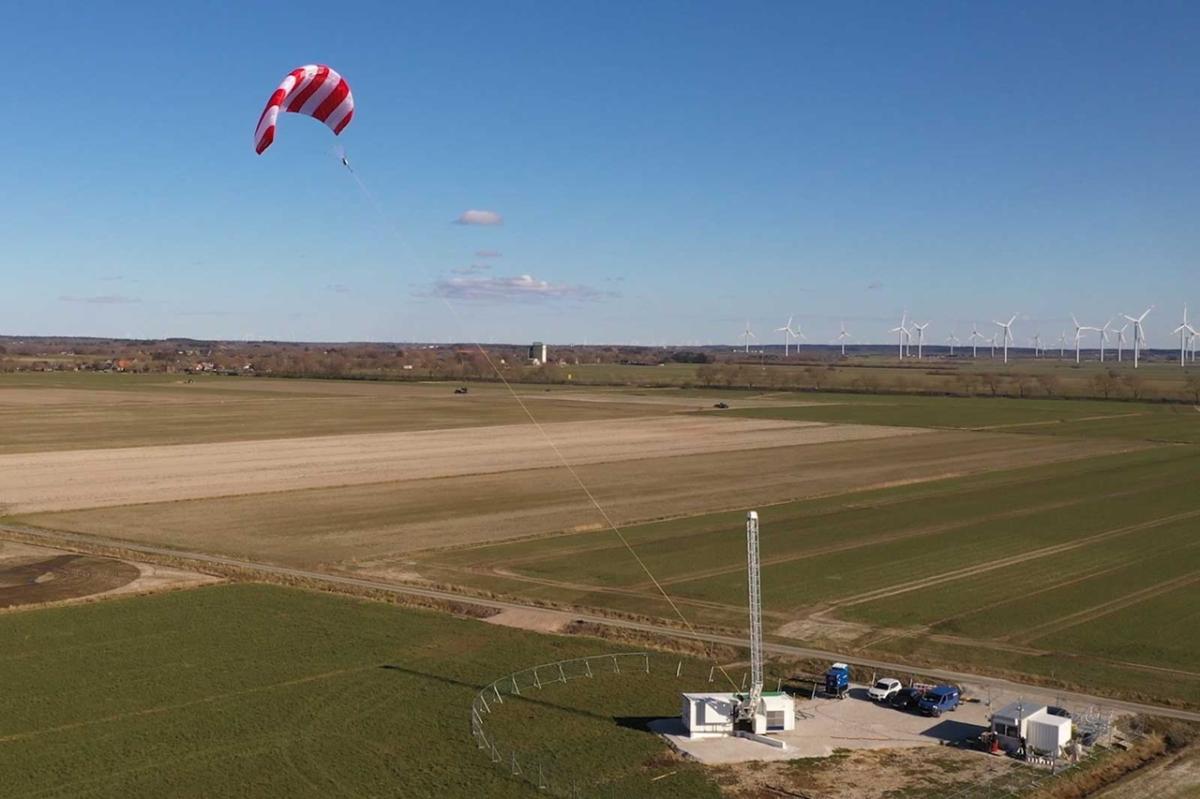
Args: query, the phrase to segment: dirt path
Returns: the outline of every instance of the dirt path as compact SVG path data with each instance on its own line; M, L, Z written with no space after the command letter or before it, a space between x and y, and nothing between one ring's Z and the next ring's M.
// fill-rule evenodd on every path
M558 456L535 426L524 424L397 433L374 433L260 441L0 455L0 509L12 514L133 504L311 488L490 473L558 466ZM547 424L542 429L571 464L594 464L639 459L928 434L915 429L688 416L677 416Z

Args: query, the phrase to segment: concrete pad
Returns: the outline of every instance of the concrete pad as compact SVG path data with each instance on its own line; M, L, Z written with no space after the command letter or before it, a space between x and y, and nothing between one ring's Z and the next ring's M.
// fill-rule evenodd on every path
M931 718L878 704L868 698L865 686L855 686L845 700L818 698L812 700L796 697L796 730L770 736L786 743L786 748L778 749L751 741L733 737L690 739L679 719L664 719L649 726L652 730L664 736L670 745L686 756L708 764L725 764L757 760L786 760L831 756L835 749L889 749L930 746L967 741L986 729L991 710L983 703L964 703L955 711L940 718Z

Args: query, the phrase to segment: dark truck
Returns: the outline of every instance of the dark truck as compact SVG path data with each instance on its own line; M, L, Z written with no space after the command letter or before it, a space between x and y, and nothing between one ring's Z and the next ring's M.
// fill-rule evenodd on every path
M850 675L850 670L848 665L844 663L834 663L825 674L825 694L842 700L849 691Z
M939 685L926 692L918 702L917 706L919 711L924 715L935 717L939 717L942 713L955 710L960 703L961 695L957 687L946 685Z

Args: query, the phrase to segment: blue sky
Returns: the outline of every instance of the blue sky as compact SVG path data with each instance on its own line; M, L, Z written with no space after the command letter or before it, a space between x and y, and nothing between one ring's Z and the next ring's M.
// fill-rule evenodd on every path
M7 3L0 44L10 70L0 191L0 333L358 340L732 342L748 317L761 337L794 313L814 343L833 337L842 318L858 340L887 341L901 311L932 320L930 340L1021 311L1016 336L1055 337L1074 311L1086 325L1158 304L1146 325L1152 343L1165 345L1187 299L1200 310L1200 7L1194 3L994 3L516 2L502 3ZM339 139L366 190L333 157L334 136L312 119L283 115L274 147L257 157L250 141L262 104L286 71L309 62L329 63L349 79L357 102L356 120ZM496 211L503 225L452 225L468 209Z

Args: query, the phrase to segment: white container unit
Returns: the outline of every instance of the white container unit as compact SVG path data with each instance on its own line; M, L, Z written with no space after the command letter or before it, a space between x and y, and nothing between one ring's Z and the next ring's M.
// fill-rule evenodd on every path
M1040 714L1035 717L1029 719L1026 726L1026 750L1031 754L1053 757L1060 756L1062 749L1070 742L1072 731L1072 724L1071 719L1047 714Z

